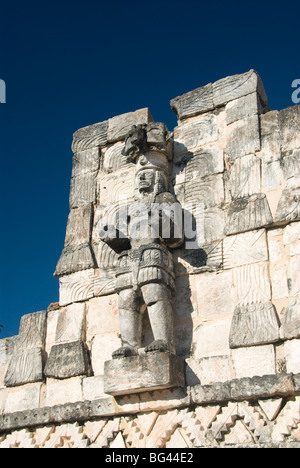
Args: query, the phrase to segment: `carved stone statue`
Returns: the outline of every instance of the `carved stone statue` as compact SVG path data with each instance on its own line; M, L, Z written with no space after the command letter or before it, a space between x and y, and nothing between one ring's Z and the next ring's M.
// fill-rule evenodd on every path
M119 262L116 277L116 285L119 297L119 315L122 346L113 353L113 359L137 355L139 349L142 345L142 321L143 313L147 309L154 339L143 351L147 352L166 352L175 353L173 326L172 295L175 289L172 254L168 249L177 247L183 242L182 217L181 208L174 195L169 192L169 167L172 156L172 138L164 123L156 123L134 126L126 137L123 153L128 157L128 161L136 164L135 187L135 200L127 207L127 218L119 221L117 226L104 226L100 234L101 239L119 254ZM113 237L109 232L116 232Z

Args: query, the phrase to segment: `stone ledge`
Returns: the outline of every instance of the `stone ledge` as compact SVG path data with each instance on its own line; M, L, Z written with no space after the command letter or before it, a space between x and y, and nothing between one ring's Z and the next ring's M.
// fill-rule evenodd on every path
M104 389L105 393L116 396L132 394L185 386L184 371L184 360L178 356L164 352L164 353L152 353L141 355L106 361L104 365Z
M300 374L283 374L237 379L222 383L216 383L212 385L187 387L187 398L176 402L176 407L188 407L192 405L206 405L214 403L226 403L230 401L256 400L262 398L283 397L292 396L300 392ZM130 414L133 410L130 406L130 395L124 399L124 406L119 400L112 397L97 400L72 403L0 415L0 433L31 427L80 421L126 414ZM135 400L134 413L146 412L155 410L151 404L155 396L159 397L161 391L149 392L150 409L148 408L144 397L146 393L132 396ZM164 397L168 399L168 394Z

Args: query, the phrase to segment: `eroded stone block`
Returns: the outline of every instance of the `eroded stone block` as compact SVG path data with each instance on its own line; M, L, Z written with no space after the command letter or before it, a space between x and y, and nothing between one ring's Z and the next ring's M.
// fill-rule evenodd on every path
M262 81L260 77L255 70L251 70L246 73L227 77L217 81L213 85L213 100L216 107L223 105L230 101L255 92L260 96L261 101L265 104L267 103L267 98Z
M74 153L75 153L87 150L87 149L99 146L104 146L107 142L107 134L108 120L103 122L97 123L80 129L75 132L73 138L72 149Z
M201 87L177 97L171 100L170 103L172 109L176 114L179 119L183 119L189 117L206 112L214 108L213 97L213 89L212 84L208 84L208 85Z
M242 156L249 154L253 154L261 149L260 134L259 120L258 115L253 115L246 118L228 126L228 131L227 144L225 152L228 156L229 160L233 160Z
M123 114L114 117L108 120L108 142L114 142L124 138L133 125L146 124L153 121L153 118L148 108L144 108L136 111Z
M279 321L274 306L271 302L263 303L259 302L243 306L239 306L235 309L231 327L229 340L231 349L245 346L249 346L272 343L279 341Z
M142 392L184 386L184 362L182 358L168 353L154 353L146 355L142 355L117 359L105 362L104 373L104 392L113 395L118 395Z
M300 219L300 187L288 189L283 190L281 197L278 204L276 213L275 218L275 222L293 221L299 219Z
M229 206L227 220L225 230L226 235L234 234L240 232L248 231L273 224L273 219L266 195L261 193L259 194L255 194L248 197L239 198L233 201Z
M53 345L45 368L45 376L58 379L65 379L82 375L88 375L89 369L86 350L82 341L73 341L75 342L62 343Z
M300 338L300 299L294 298L290 298L288 305L284 313L280 330L280 335L282 339L287 339Z

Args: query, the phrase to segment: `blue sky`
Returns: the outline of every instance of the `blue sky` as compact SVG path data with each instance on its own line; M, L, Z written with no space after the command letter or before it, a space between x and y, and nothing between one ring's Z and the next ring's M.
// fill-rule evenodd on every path
M0 154L1 160L0 183L1 206L0 253L0 324L4 325L0 338L18 334L20 317L25 314L45 309L50 303L58 301L58 280L52 277L64 243L65 230L69 208L68 203L72 158L71 145L73 132L81 127L108 119L113 116L145 107L149 108L155 120L165 122L171 131L176 125L176 118L169 106L170 99L210 82L254 68L262 78L268 95L270 108L279 109L291 106L292 81L300 78L299 53L299 1L238 1L156 0L147 1L88 0L82 1L46 0L38 1L2 0L0 6L0 79L5 80L7 89L7 103L0 105Z

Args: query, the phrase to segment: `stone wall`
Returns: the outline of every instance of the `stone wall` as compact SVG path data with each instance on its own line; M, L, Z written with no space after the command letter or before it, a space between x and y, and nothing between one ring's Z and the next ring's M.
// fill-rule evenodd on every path
M147 108L118 116L75 132L72 147L74 153L70 195L70 209L64 246L55 274L59 279L59 302L42 311L22 317L18 336L0 340L0 447L192 447L234 444L247 446L296 445L300 440L300 287L299 279L300 237L300 131L300 105L279 111L270 111L262 81L255 71L229 77L171 100L171 106L178 116L178 125L174 130L172 189L185 211L192 214L196 221L199 242L197 246L186 237L184 246L173 251L176 277L176 293L174 301L174 318L176 353L185 360L185 387L111 397L103 392L104 364L119 345L118 298L115 287L116 253L97 236L97 226L102 217L115 211L118 205L134 197L134 167L122 154L125 136L131 126L154 121ZM147 313L144 320L144 347L152 340Z

